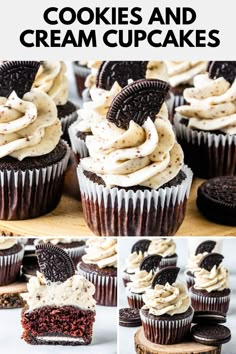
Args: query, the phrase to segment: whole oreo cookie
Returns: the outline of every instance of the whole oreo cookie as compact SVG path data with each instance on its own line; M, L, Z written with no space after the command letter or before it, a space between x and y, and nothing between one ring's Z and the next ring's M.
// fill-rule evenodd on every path
M52 282L63 282L75 274L75 269L74 264L72 260L64 250L51 244L40 244L36 246L36 253L38 260L40 270L44 275L46 280Z
M143 254L147 251L151 242L152 241L145 239L143 239L138 241L132 246L131 253L137 252L138 254L141 250L142 254Z
M136 327L141 326L141 322L140 313L139 309L135 308L123 308L119 310L119 324L120 326L129 327Z
M199 267L204 269L208 271L212 271L211 270L214 266L218 267L220 265L224 258L224 256L218 253L210 253L202 258L199 264Z
M208 67L209 77L212 79L216 79L220 77L222 77L226 80L231 84L233 83L236 77L236 61L212 61L208 63Z
M211 253L214 248L215 248L216 244L216 242L212 240L207 240L199 244L195 252L195 255L202 254L205 252L210 253Z
M107 90L110 90L114 83L117 82L123 88L128 84L128 80L131 79L135 81L145 78L147 69L148 61L104 61L101 65L98 71L97 78L97 84L96 82L97 87Z
M199 323L206 324L213 324L225 323L226 321L226 317L223 313L215 311L194 311L194 315L193 318L192 323L196 323L201 324Z
M217 223L229 225L236 226L236 176L223 176L219 177L216 177L209 180L200 185L197 192L197 206L204 216L209 219Z
M0 96L8 97L14 90L18 96L18 97L22 98L24 94L30 91L36 75L40 66L40 62L34 61L10 61L3 63L0 67Z
M154 271L158 268L162 258L162 256L158 255L149 255L144 258L140 264L140 270L146 270L147 272Z
M198 325L193 326L191 331L193 339L197 342L207 345L217 345L215 346L221 345L230 341L231 337L231 332L229 328L225 326L221 325L213 324L204 325L200 324L196 324Z
M173 266L169 266L160 270L154 277L152 283L152 288L153 288L157 285L164 285L167 283L169 283L171 285L175 282L179 273L180 268Z
M128 129L131 119L141 126L149 116L153 121L160 110L164 102L169 90L169 84L161 80L150 79L148 80L140 80L126 86L113 100L108 111L106 118L111 122L115 124L118 128Z

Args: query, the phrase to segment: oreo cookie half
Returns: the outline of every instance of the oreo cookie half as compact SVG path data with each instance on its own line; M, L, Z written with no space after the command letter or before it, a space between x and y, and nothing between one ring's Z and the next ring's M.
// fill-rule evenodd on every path
M211 61L210 63L209 61L208 67L209 77L212 79L216 79L220 77L222 77L226 80L231 84L233 83L236 77L236 61Z
M193 339L197 342L207 345L217 345L215 346L221 345L230 341L231 337L231 332L229 328L225 326L221 325L214 324L208 325L196 324L198 325L193 326L191 331Z
M219 177L216 177L209 180L200 185L197 192L197 199L196 203L198 208L202 213L205 217L217 223L229 225L236 226L236 176L223 176Z
M98 71L97 78L96 86L103 89L110 90L114 83L117 82L123 89L128 83L129 78L135 81L141 79L145 79L148 61L104 61L101 65Z
M149 117L154 121L157 114L160 110L165 100L169 90L169 84L161 80L150 79L148 80L140 80L126 86L113 100L108 111L106 118L111 122L115 124L118 128L128 129L131 119L141 126L142 126L145 121Z
M216 242L212 240L207 240L199 244L195 252L195 255L202 254L205 252L210 253L211 253L214 248L215 248L216 244Z
M30 91L36 75L40 66L40 62L34 61L10 61L3 63L0 67L0 96L7 97L14 91L15 91L19 98L23 98L24 94Z
M60 248L50 244L40 244L36 246L36 253L40 269L47 281L54 282L63 282L75 274L75 269L74 264L72 260L64 250Z
M155 272L157 268L158 268L162 258L162 256L158 255L149 255L144 258L140 264L140 270L146 270L148 272L152 271Z
M199 264L199 267L204 269L208 271L212 271L211 270L214 266L218 267L223 260L224 258L224 256L218 253L210 253L202 258Z
M152 288L154 288L157 284L160 285L164 285L167 283L169 283L171 285L175 282L179 273L180 268L173 266L169 266L160 270L154 277L152 283Z
M138 241L132 246L131 253L137 252L138 254L140 251L144 254L148 249L151 242L151 241L147 239L143 239Z

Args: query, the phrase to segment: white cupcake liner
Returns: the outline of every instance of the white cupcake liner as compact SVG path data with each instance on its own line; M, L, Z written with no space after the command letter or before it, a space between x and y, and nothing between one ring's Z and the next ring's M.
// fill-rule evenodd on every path
M94 284L96 290L94 295L94 299L96 300L98 305L107 306L117 306L117 277L102 275L99 274L94 272L87 272L81 269L81 267L78 267L79 271L79 273L92 283Z
M225 296L216 296L218 297L209 296L198 294L193 293L191 287L189 291L192 305L195 311L218 311L224 313L225 315L228 311L230 299L230 294Z
M143 294L134 293L127 287L125 288L128 302L130 308L134 308L141 309L144 304L143 299Z
M84 140L80 139L77 135L78 131L77 127L78 121L77 119L75 122L71 124L68 130L70 140L71 144L72 150L77 158L77 162L79 163L80 158L84 158L89 156L89 152L86 144Z
M65 142L67 149L65 156L58 162L47 167L37 169L21 171L7 170L0 171L0 197L1 201L0 216L0 220L18 220L32 218L45 214L54 209L59 202L62 192L62 188L64 173L67 167L70 154L70 150L68 144Z
M178 257L177 255L174 257L162 257L161 262L160 261L159 267L160 269L164 268L168 266L176 266Z
M203 178L210 178L223 175L235 175L236 171L236 135L222 134L215 134L210 132L194 130L181 123L180 122L182 118L178 112L174 118L174 123L177 139L179 139L184 151L186 163L191 167L196 175Z
M84 245L82 246L70 248L63 248L64 251L67 252L70 257L71 257L75 264L79 264L78 263L81 259L82 257L85 253L85 249L86 245Z
M21 266L22 261L24 256L24 248L22 245L22 249L18 252L14 254L4 256L0 256L0 286L6 285L14 282L19 274Z
M157 190L133 191L126 191L123 189L114 188L110 189L101 185L94 183L84 175L82 167L78 165L77 172L80 186L82 203L85 219L88 225L95 234L106 236L161 236L174 235L184 219L186 201L189 195L193 175L191 170L185 165L182 170L187 175L180 185Z
M140 315L145 336L148 340L154 343L159 344L174 344L182 341L187 334L190 330L190 328L193 317L194 312L192 311L191 315L185 318L176 320L176 319L172 320L172 319L167 320L163 319L164 320L160 319L161 316L158 317L158 319L148 317L143 314L141 309Z
M127 284L127 283L131 281L131 275L133 275L128 273L124 270L122 273L122 278L125 288Z

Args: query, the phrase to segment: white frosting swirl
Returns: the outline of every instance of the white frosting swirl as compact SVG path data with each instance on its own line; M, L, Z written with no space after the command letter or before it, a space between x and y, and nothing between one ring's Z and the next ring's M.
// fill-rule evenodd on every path
M167 238L165 239L162 238L158 239L153 239L150 244L148 249L148 253L149 255L156 254L160 255L165 258L166 257L170 257L174 255L176 251L176 246L175 242L171 239Z
M5 250L10 248L14 246L17 242L18 241L14 238L0 238L0 250Z
M203 257L207 255L208 253L209 252L205 252L203 253L198 253L200 254L190 256L190 257L188 261L187 268L186 266L187 270L187 271L191 271L191 273L193 273L198 270L199 270L199 264Z
M54 283L46 284L45 278L41 273L37 272L37 276L31 277L27 285L28 292L20 295L26 301L30 311L40 307L49 306L75 306L80 308L84 310L88 310L95 311L96 302L93 297L95 290L95 286L90 282L83 277L77 274L71 277L64 282L60 283Z
M126 260L126 272L129 274L134 274L139 268L141 262L145 256L145 254L144 254L140 251L137 253L136 251L130 254L129 254Z
M82 256L82 261L87 264L94 264L98 266L99 268L112 267L117 267L117 240L112 238L92 238L87 240L86 245L87 246L85 249L86 255Z
M137 270L136 273L130 276L131 282L127 283L127 289L129 290L133 293L142 294L151 286L154 275L154 273L151 269L150 273L145 270Z
M44 61L40 66L34 82L33 87L41 90L48 94L54 101L56 105L63 105L67 102L68 98L68 80L66 76L66 64L62 61L58 61L54 62Z
M207 62L203 61L168 61L166 62L169 78L169 82L172 87L177 87L175 86L187 84L191 85L193 82L194 77L199 74L202 73L206 72L207 64Z
M223 77L214 80L209 78L208 74L203 74L195 77L194 82L194 88L184 89L184 98L190 104L182 106L176 108L176 111L189 120L188 125L190 128L194 128L205 131L211 131L218 130L231 135L236 134L236 79L231 86Z
M18 159L18 160L22 160L26 157L35 156L41 156L50 152L55 148L59 141L62 133L61 124L57 116L57 109L55 103L48 95L41 91L36 89L33 89L24 95L22 100L17 96L15 92L12 92L8 99L0 96L0 158L9 155Z
M190 298L188 294L186 286L181 283L177 282L170 285L168 282L164 285L156 285L154 289L148 289L143 296L143 300L145 304L142 308L149 310L149 313L154 315L159 316L166 314L173 316L174 315L183 313L187 311L190 305Z
M108 187L118 186L125 187L140 185L156 189L160 187L175 177L179 172L183 165L183 153L180 145L176 143L175 136L170 122L165 118L166 108L165 103L163 109L159 114L154 122L149 118L144 122L142 127L131 120L127 130L121 129L114 124L106 120L97 120L92 126L92 136L87 136L86 141L90 156L81 160L81 165L85 170L94 172L102 177Z
M219 267L214 266L210 271L207 270L202 268L198 268L198 270L194 272L195 278L195 283L194 288L197 289L201 290L205 290L208 292L217 291L221 291L227 288L228 288L228 270L221 265L217 266Z

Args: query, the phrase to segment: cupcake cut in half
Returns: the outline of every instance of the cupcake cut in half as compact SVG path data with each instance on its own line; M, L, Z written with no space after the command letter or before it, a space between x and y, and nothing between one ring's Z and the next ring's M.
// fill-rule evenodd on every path
M167 83L159 80L140 80L125 87L113 100L106 117L92 126L93 135L87 137L86 141L90 157L82 159L78 168L78 175L80 186L83 209L86 222L93 232L98 235L125 236L148 236L174 235L183 221L193 173L183 163L183 153L180 145L176 142L174 133L171 124L168 120L168 113L164 103L169 87Z
M62 187L69 156L69 148L60 138L62 133L60 120L58 119L56 106L53 100L43 91L31 88L39 67L39 62L17 61L12 61L0 65L0 176L0 196L1 200L0 213L0 219L9 220L16 220L32 218L45 214L55 208L59 201L62 193Z
M76 274L74 264L72 260L64 250L53 245L44 244L35 246L41 273L38 272L36 277L32 277L28 284L28 293L22 294L23 299L25 300L27 305L22 312L21 321L23 329L23 333L22 338L30 344L73 345L91 344L93 329L93 324L95 320L95 306L96 302L93 297L95 290L94 285L80 275Z
M195 175L202 178L211 178L219 176L236 175L236 73L236 61L215 61L208 64L208 73L199 75L194 78L194 87L184 90L184 97L188 104L176 108L177 113L174 120L174 124L176 129L177 138L183 149L185 156L185 162L192 168Z

